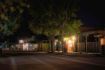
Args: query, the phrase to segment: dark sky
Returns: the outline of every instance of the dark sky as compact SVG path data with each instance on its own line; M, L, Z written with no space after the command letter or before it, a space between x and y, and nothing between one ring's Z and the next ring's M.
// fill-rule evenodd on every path
M80 0L80 8L79 15L85 25L90 26L96 27L95 26L105 27L105 10L104 12L105 8L105 3L101 0Z

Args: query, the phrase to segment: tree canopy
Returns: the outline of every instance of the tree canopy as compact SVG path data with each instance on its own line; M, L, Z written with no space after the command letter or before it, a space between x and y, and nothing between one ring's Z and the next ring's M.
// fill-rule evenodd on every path
M57 2L53 2L56 0L52 1L54 0L49 0L48 4L47 2L46 2L38 6L39 9L36 10L36 7L33 8L32 6L31 10L31 14L33 18L32 22L30 22L30 26L31 30L35 33L41 33L49 36L52 35L59 35L63 33L65 34L69 34L71 32L73 34L79 32L79 28L81 23L79 19L77 17L76 13L79 9L79 2L75 2L75 0L74 1L72 0L68 0L62 1L62 0Z
M25 18L21 16L23 15L21 14L23 14L25 9L28 8L28 13L26 14L31 14L27 17L31 17L31 21L30 19L28 20L24 20L27 21L29 23L29 27L32 32L36 34L38 33L39 34L44 34L48 36L55 35L65 34L69 34L70 32L74 34L74 33L78 32L80 24L80 20L77 18L76 13L78 11L79 7L79 0L64 0L66 1L62 0L29 0L31 1L25 0L4 0L0 2L0 32L5 35L10 35L14 33L18 28L20 24L21 20L21 18Z
M28 8L29 7L28 3L27 5L25 0L2 0L4 1L0 1L0 33L2 33L2 34L7 36L11 35L16 31L20 24L19 25L21 17L21 16L25 8Z

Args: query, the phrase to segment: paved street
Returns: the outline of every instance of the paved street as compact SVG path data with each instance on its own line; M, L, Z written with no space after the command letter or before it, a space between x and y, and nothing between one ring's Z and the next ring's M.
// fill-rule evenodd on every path
M47 55L43 54L45 55L34 55L30 56L32 55L28 56L18 56L4 57L0 57L0 70L105 70L105 57L77 57L62 55Z

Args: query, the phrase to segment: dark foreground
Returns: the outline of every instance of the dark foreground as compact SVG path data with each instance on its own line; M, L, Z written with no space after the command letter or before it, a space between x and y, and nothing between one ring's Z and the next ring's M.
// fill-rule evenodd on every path
M0 70L105 70L105 57L76 57L72 56L60 55L53 55L43 54L45 55L40 55L24 56L16 56L4 57L0 57Z

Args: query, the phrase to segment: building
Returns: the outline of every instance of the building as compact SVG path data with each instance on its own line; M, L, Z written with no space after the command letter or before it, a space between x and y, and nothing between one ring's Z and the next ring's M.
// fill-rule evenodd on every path
M87 27L83 26L85 27L81 27L81 32L79 36L78 45L75 47L77 48L76 51L79 52L93 53L99 53L104 52L105 53L104 49L105 51L105 46L103 45L105 45L105 29L103 28L91 27ZM103 48L102 46L103 46L104 46Z

